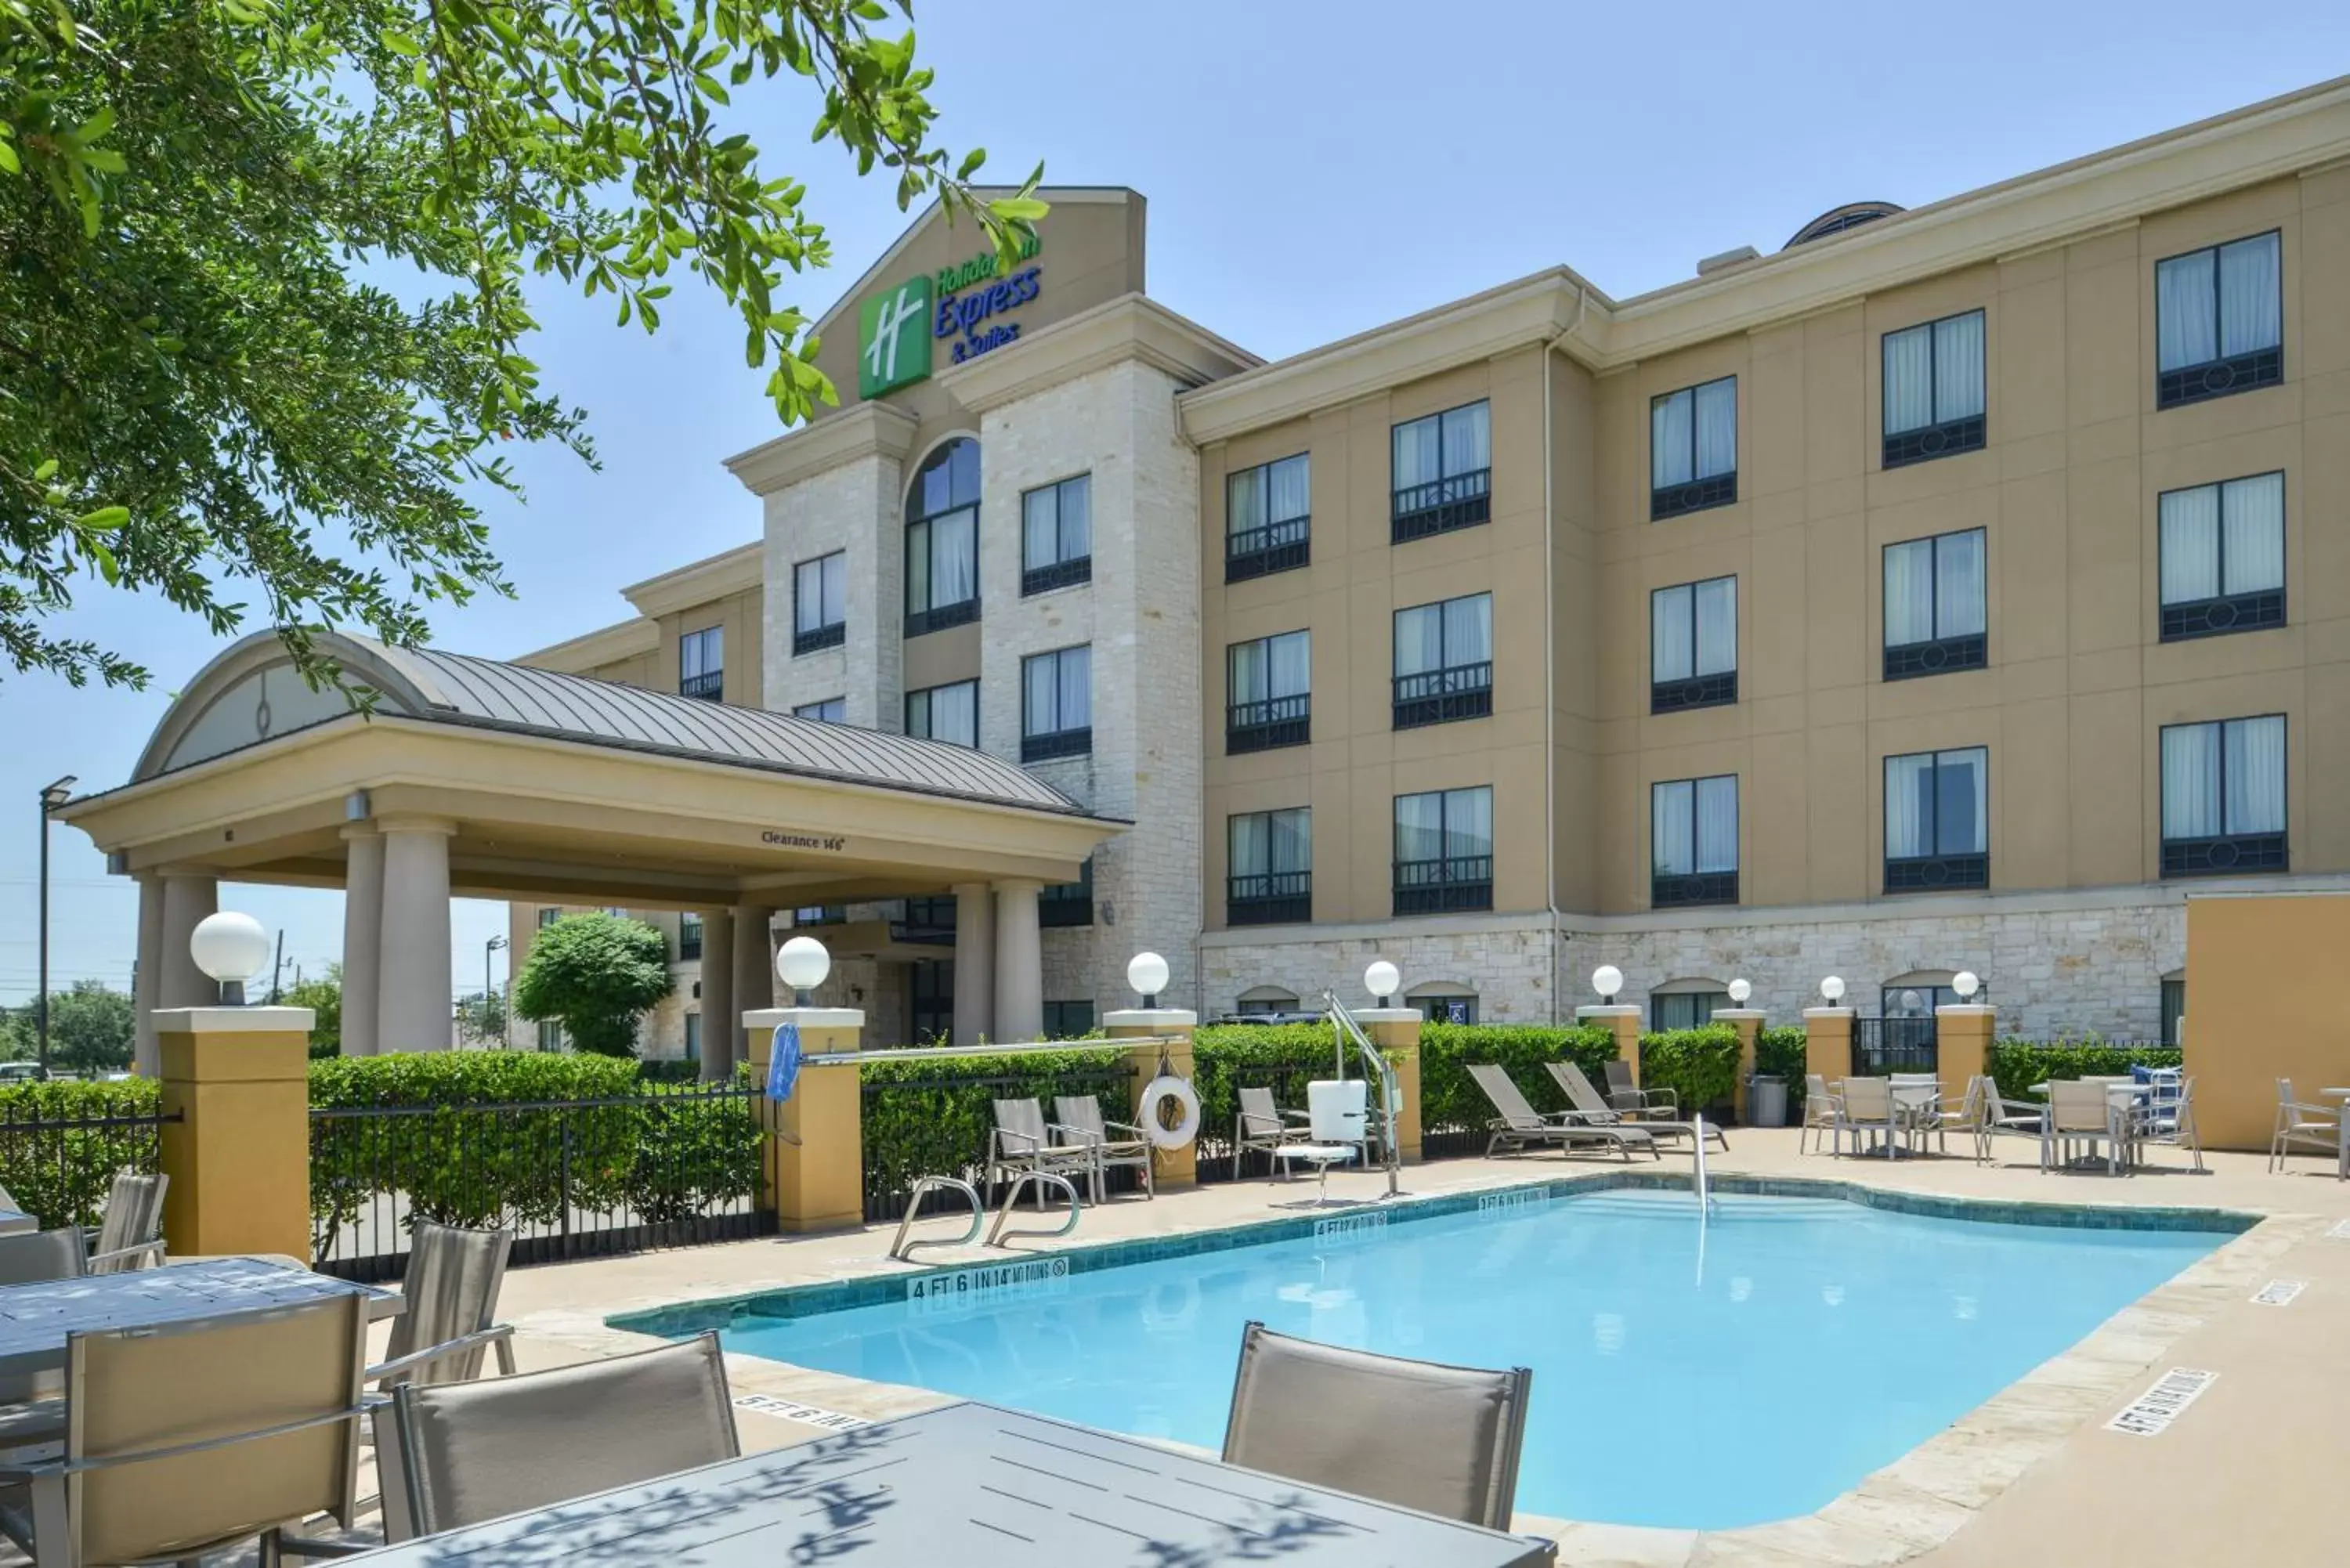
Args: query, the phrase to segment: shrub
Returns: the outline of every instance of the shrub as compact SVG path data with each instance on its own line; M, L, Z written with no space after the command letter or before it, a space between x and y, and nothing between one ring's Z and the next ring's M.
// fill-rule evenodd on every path
M31 1081L0 1085L0 1180L22 1210L36 1216L44 1229L70 1225L96 1226L115 1175L154 1170L158 1132L151 1126L35 1130L20 1124L154 1116L160 1109L160 1084L148 1078L115 1082Z
M1732 1103L1741 1048L1736 1031L1729 1024L1711 1024L1698 1028L1649 1033L1640 1035L1640 1082L1644 1088L1672 1089L1684 1118L1703 1111L1711 1116Z
M1430 1023L1422 1027L1420 1059L1422 1133L1484 1127L1497 1114L1467 1070L1470 1066L1490 1063L1503 1065L1537 1112L1568 1109L1568 1101L1542 1064L1552 1060L1573 1059L1598 1084L1606 1063L1617 1058L1615 1035L1606 1027Z
M666 939L660 930L641 921L595 912L564 917L536 932L522 971L515 978L514 1011L530 1021L560 1021L567 1039L579 1050L618 1057L633 1057L639 1017L672 991Z
M1330 1075L1336 1062L1335 1036L1327 1024L1220 1024L1195 1031L1193 1082L1202 1104L1202 1137L1228 1137L1236 1117L1240 1087L1276 1086L1276 1097L1299 1109L1305 1105L1302 1083Z
M1764 1027L1758 1032L1755 1051L1757 1075L1775 1077L1785 1085L1790 1113L1797 1118L1804 1102L1808 1058L1806 1030L1797 1026Z
M901 1194L922 1174L951 1174L972 1179L984 1161L993 1124L993 1099L1036 1097L1051 1121L1053 1096L1092 1092L1102 1101L1106 1119L1127 1120L1133 1113L1122 1047L1109 1046L947 1058L912 1056L903 1060L868 1060L860 1065L864 1176L867 1194Z
M1986 1068L2002 1097L2024 1101L2042 1097L2031 1094L2031 1085L2057 1078L2126 1075L2133 1066L2177 1067L2182 1064L2182 1052L2175 1047L2113 1044L2091 1036L2076 1041L2037 1042L2011 1038L1996 1041L1986 1053Z

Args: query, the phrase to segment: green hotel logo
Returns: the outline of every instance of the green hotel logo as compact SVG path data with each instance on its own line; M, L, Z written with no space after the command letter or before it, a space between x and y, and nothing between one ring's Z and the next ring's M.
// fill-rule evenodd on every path
M867 300L860 308L858 389L862 397L871 399L931 375L932 279L927 275L911 278L887 294Z

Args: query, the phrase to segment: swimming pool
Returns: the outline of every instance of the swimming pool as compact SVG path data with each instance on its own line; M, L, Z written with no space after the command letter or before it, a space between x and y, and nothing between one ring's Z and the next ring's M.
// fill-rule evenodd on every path
M1547 1516L1629 1524L1719 1530L1809 1513L1929 1438L2228 1239L2230 1216L2210 1215L2211 1229L2099 1229L1941 1218L1827 1199L1727 1194L1702 1233L1688 1194L1623 1189L1574 1195L1539 1187L1496 1194L1428 1219L1373 1210L1290 1239L1066 1272L1063 1259L886 1282L895 1299L827 1312L820 1293L794 1293L731 1304L721 1321L731 1351L993 1402L1127 1433L1219 1446L1242 1324L1253 1317L1282 1332L1401 1355L1535 1370L1517 1507ZM675 1318L655 1327L677 1334L702 1325Z

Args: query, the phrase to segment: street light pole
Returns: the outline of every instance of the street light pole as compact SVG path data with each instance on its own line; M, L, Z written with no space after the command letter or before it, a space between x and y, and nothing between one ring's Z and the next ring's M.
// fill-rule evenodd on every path
M493 970L492 956L494 952L508 946L508 938L500 934L485 940L484 961L484 984L482 1005L484 1033L487 1035L491 1000L493 995L492 976ZM503 1030L499 1045L504 1047Z
M50 1007L48 961L49 917L48 901L50 820L54 812L68 801L78 778L68 774L40 791L40 811L37 1011L37 1052L40 1077L48 1077Z

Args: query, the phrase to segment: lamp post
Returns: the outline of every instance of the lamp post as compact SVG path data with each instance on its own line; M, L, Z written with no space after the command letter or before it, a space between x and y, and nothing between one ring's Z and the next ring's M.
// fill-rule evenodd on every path
M493 970L492 954L508 946L508 938L503 935L495 935L486 940L484 946L484 987L483 994L482 1019L484 1035L487 1036L490 1009L489 1004L493 994L492 977ZM503 1027L499 1045L504 1045Z
M50 820L55 811L68 801L78 778L68 774L40 791L39 895L37 1044L38 1071L43 1080L48 1076L50 1007L48 961L49 913L48 895Z

